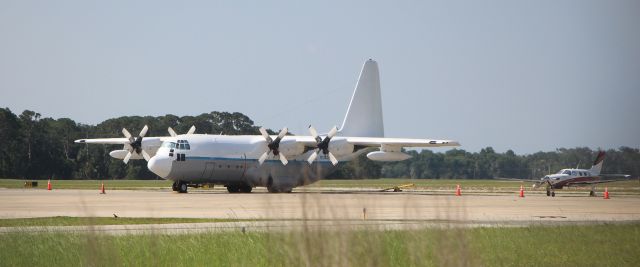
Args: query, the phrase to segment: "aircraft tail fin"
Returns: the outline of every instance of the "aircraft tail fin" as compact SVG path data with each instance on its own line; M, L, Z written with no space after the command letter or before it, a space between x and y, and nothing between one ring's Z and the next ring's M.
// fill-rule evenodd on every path
M375 137L384 137L384 132L381 97L380 81L378 65L376 61L369 59L364 63L344 120L339 132L344 136Z
M603 161L605 157L605 153L604 151L600 151L597 156L595 161L594 161L593 165L590 170L591 173L595 175L599 175L601 171L603 163Z

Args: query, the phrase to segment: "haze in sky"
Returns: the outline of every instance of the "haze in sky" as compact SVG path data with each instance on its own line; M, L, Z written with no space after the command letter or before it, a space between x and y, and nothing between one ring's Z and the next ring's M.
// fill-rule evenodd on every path
M275 129L286 126L297 134L306 134L309 123L324 132L341 123L363 62L370 57L380 64L385 129L387 137L449 138L461 141L463 150L475 151L490 145L500 152L511 148L517 153L531 153L565 147L587 146L593 148L640 147L640 1L599 0L553 1L316 1L79 1L58 1L0 0L0 107L9 107L15 114L29 108L47 117L68 117L83 123L94 124L110 118L132 115L196 115L213 111L243 112L258 124Z

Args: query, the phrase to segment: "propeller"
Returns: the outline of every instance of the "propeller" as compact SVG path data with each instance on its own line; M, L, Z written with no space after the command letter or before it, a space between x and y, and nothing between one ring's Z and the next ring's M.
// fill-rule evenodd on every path
M145 160L149 161L150 157L148 153L142 149L142 141L148 130L148 126L145 125L137 137L133 137L126 128L121 129L123 134L129 141L129 150L123 161L126 165L134 152L138 154L143 156Z
M310 155L307 161L311 164L317 157L319 152L322 151L322 153L328 156L331 162L334 166L338 164L338 160L329 150L329 146L330 140L338 133L337 127L334 126L329 132L325 138L323 139L319 136L315 128L310 125L309 130L311 134L315 139L317 143L315 151Z
M284 155L280 153L279 148L279 144L283 137L287 134L288 130L286 127L281 130L276 139L272 139L263 127L262 126L259 130L262 136L264 137L268 144L267 145L269 150L263 153L258 160L261 166L271 152L273 155L278 156L283 165L287 165L288 161Z
M168 131L170 135L170 136L175 137L178 135L171 127L168 127ZM195 133L196 129L195 125L191 127L186 134L186 135L190 135L194 133Z

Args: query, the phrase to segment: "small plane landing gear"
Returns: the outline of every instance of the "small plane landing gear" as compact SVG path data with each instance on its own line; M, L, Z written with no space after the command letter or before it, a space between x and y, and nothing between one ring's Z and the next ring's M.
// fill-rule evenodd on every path
M592 190L591 189L589 196L594 197L596 196L595 192Z
M177 192L180 193L187 193L188 191L188 184L184 182L180 181L178 182L177 183Z
M553 191L551 191L551 196L554 197L555 197L555 192Z
M551 194L551 191L547 189L546 194L548 196L552 195Z

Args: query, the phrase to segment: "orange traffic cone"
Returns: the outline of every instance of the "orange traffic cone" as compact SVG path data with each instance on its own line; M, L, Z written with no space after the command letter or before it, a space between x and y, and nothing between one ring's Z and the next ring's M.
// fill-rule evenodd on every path
M100 194L106 194L104 184L103 182L101 185L101 190Z
M608 188L606 187L605 186L604 199L610 199L609 192L608 193Z
M52 185L50 179L48 181L47 190L52 190Z
M524 196L524 189L523 185L521 185L519 193L519 197L523 198Z
M458 196L461 196L461 188L459 184L458 184L456 188L456 194L454 195Z

